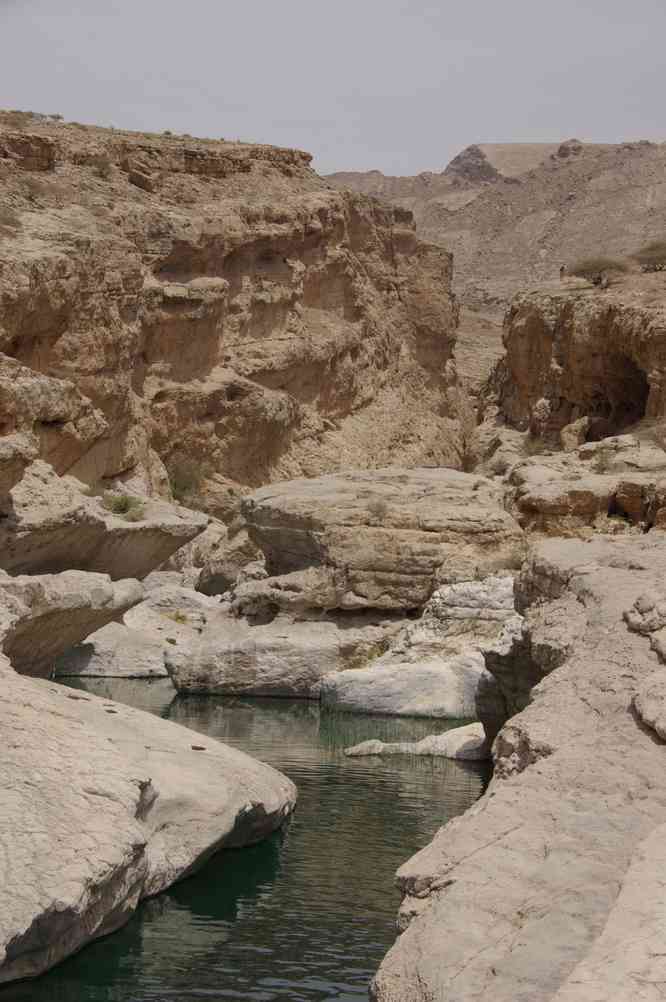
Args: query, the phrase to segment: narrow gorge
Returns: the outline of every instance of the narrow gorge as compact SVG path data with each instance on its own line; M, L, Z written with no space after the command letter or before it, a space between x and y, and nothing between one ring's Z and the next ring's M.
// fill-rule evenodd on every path
M2 751L0 755L0 1001L137 1002L173 997L350 1000L369 996L377 1002L461 1002L491 994L499 1002L656 1002L665 979L660 878L666 791L661 771L666 715L666 272L631 269L603 285L529 268L518 258L486 268L489 244L463 257L462 322L452 256L437 225L461 212L481 242L497 196L531 200L548 170L550 199L590 171L654 172L660 152L646 146L465 151L439 180L449 208L418 209L419 231L405 202L420 186L362 184L351 175L320 178L306 153L269 146L88 127L27 113L0 113L0 650ZM494 314L484 335L480 301L498 311L507 299L501 346ZM397 937L386 919L399 906ZM401 905L390 886L397 865ZM653 237L654 213L640 235Z

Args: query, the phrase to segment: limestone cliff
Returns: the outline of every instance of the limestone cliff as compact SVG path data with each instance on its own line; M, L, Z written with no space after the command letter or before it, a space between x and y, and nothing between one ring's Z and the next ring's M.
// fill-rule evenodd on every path
M492 380L497 391L500 410L510 424L547 438L556 436L568 425L586 418L585 438L599 439L625 429L645 417L655 419L666 417L666 317L663 276L659 273L626 280L600 294L590 287L519 295L514 301L505 319L506 358L499 363Z
M0 382L1 486L11 487L35 456L95 487L122 478L152 492L195 495L208 510L224 516L237 489L288 477L388 463L460 465L454 350L456 318L449 253L417 241L411 214L354 194L336 191L312 171L308 154L265 146L126 133L35 120L18 132L0 115Z

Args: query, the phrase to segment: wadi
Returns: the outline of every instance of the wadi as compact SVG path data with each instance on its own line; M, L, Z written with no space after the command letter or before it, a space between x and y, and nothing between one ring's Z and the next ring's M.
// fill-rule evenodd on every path
M43 114L0 112L0 943L0 1002L54 998L91 999L85 957L108 958L172 993L198 990L215 998L353 998L369 993L374 1002L459 1002L491 996L498 1002L653 1002L666 982L662 880L666 817L666 407L666 146L648 142L473 145L440 172L392 178L375 171L318 176L306 152L258 144L86 126ZM251 965L232 967L242 917ZM396 865L399 899L386 901ZM384 916L399 904L396 935Z

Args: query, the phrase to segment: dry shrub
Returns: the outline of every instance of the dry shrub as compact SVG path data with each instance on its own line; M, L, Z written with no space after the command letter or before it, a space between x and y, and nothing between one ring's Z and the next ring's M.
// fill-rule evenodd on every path
M142 501L138 498L131 495L106 492L103 498L103 504L105 508L113 514L123 517L127 522L137 522L143 520L145 516L145 507Z

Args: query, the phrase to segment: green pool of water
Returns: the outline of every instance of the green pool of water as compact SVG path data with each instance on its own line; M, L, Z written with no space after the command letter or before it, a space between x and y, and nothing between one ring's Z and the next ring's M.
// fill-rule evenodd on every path
M126 928L89 946L41 979L0 990L0 1002L226 1002L230 1000L310 1002L366 1000L369 980L395 937L395 918L400 899L393 880L396 868L427 842L444 822L468 808L481 793L487 777L486 766L412 757L346 759L341 749L366 739L415 740L448 726L441 722L326 714L313 702L175 697L169 681L87 680L76 687L145 709L235 746L283 771L299 786L299 807L288 827L258 847L220 853L198 874L143 905Z

